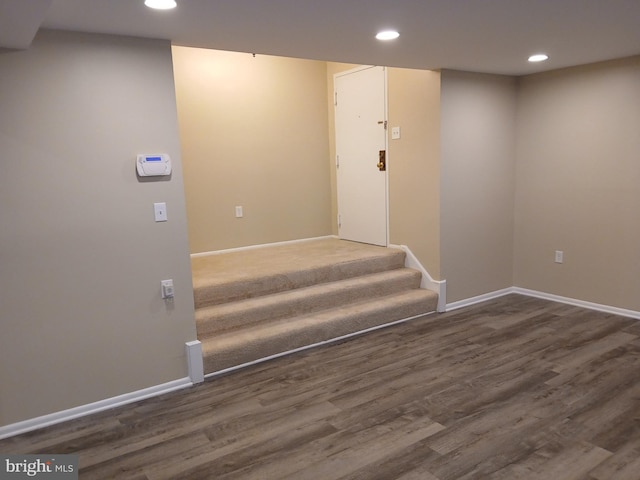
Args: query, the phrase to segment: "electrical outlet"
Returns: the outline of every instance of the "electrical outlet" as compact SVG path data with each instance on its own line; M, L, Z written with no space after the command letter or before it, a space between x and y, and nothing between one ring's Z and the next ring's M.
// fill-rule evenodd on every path
M556 250L555 253L555 263L559 263L559 264L563 263L563 251L560 251Z
M166 203L164 202L156 202L158 203L154 203L154 213L155 221L158 222L166 222L167 220L167 216Z

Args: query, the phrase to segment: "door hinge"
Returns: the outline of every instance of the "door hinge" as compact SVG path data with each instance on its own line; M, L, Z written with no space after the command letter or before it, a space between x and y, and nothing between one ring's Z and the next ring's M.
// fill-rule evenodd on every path
M341 228L341 214L338 214L337 217L337 224L338 228Z
M338 104L338 92L336 91L334 91L334 106L337 106Z
M339 155L336 155L336 167L338 170L340 166L340 162Z

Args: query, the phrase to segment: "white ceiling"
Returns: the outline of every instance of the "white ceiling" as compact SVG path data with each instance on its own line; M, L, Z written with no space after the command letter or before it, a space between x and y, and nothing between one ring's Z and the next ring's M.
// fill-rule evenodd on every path
M145 7L142 0L0 0L0 48L27 48L38 27L168 39L179 45L304 58L427 69L444 68L512 75L518 75L640 54L640 0L203 0L177 0L178 8L171 11L153 11ZM395 28L401 33L400 39L383 44L373 38L381 28ZM551 59L540 64L529 64L526 59L531 53L547 52Z

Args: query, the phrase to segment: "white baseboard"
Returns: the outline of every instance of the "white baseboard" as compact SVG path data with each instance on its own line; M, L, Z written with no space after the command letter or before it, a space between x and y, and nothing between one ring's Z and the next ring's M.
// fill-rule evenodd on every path
M70 409L41 416L27 420L0 427L0 439L6 438L63 422L127 404L192 386L190 378L186 377L184 378L136 391Z
M207 256L223 254L234 252L246 251L269 247L277 246L288 245L330 238L339 238L334 235L328 235L326 236L315 237L270 243L266 244L260 244L241 247L196 253L190 254L191 258L205 257Z
M426 269L412 252L408 246L404 245L391 245L390 243L389 248L395 248L403 250L406 255L405 266L420 271L422 274L421 288L435 291L438 295L437 312L441 313L446 311L446 280L434 280Z
M636 311L587 301L580 300L548 293L519 287L511 287L503 289L451 303L446 305L446 310L449 311L461 308L497 298L513 293L575 306L636 319L640 319L640 311Z
M515 293L537 298L553 301L589 309L636 319L640 319L640 311L632 310L606 305L590 302L538 291L517 287L512 287L512 293Z
M472 297L451 303L446 305L446 312L453 310L473 305L479 303L497 298L514 292L512 287L507 288Z
M193 384L202 383L204 380L204 365L201 341L195 340L194 341L186 342L185 346L186 352L189 377Z

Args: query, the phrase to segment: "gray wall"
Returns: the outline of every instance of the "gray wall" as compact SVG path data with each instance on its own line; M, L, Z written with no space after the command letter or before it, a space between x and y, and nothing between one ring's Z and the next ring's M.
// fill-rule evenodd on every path
M444 70L441 75L441 157L440 161L441 277L447 280L447 301L448 303L513 286L513 238L514 216L516 84L515 78Z
M619 60L524 77L519 81L515 251L515 282L517 286L607 305L640 311L640 131L640 57ZM554 250L564 251L564 264L554 264Z
M0 53L0 304L2 308L0 346L0 426L183 378L187 375L184 342L196 339L182 176L170 46L168 42L53 32L40 32L30 50ZM164 151L172 155L174 171L170 181L138 182L135 173L135 154ZM160 280L173 278L177 295L172 305L160 299ZM154 223L153 202L167 201L169 222Z

